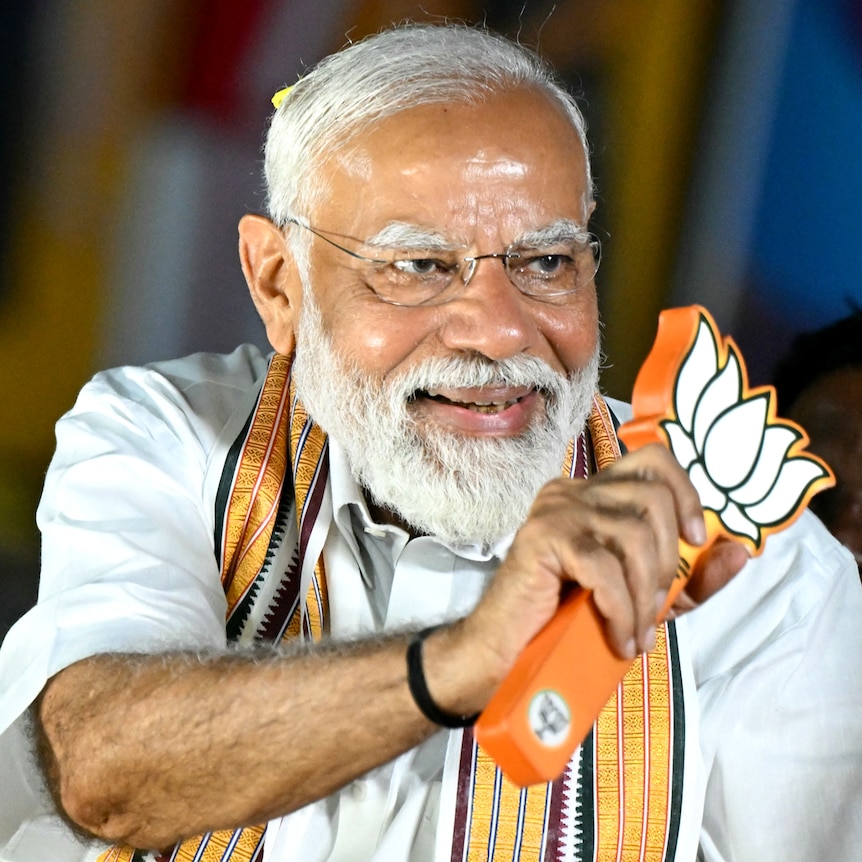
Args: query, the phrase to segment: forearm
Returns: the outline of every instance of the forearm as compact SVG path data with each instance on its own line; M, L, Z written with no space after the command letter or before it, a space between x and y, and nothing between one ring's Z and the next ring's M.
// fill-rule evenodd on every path
M438 729L424 718L413 703L406 681L406 637L325 649L288 656L275 651L207 657L178 654L158 656L99 656L77 663L58 674L47 687L39 708L57 802L74 822L99 837L143 847L163 847L180 838L210 830L266 821L330 794L354 778L391 759L425 739ZM446 674L453 634L443 631L425 645L429 684L453 710L480 709L493 686L476 685L474 673Z
M188 656L96 657L66 668L49 683L39 708L51 760L55 761L54 796L73 821L97 835L146 847L166 846L182 836L265 821L328 795L348 782L416 745L438 729L421 715L408 690L406 660L407 636L384 641L323 648L299 656L275 652L255 657L237 654L199 659ZM656 609L677 569L679 535L696 542L692 522L704 526L695 490L664 448L646 446L589 482L557 480L546 485L478 606L466 618L433 634L424 644L424 671L431 695L441 710L458 716L481 712L526 645L557 610L562 583L575 582L592 591L610 639L621 656L633 652L654 628Z

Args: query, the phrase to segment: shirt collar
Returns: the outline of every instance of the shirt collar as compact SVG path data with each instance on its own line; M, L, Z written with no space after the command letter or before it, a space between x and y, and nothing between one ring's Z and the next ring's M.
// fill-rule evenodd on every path
M353 545L360 538L353 535L355 522L371 536L391 533L403 537L408 534L398 526L378 523L371 515L363 490L354 477L345 451L337 441L329 436L330 481L334 522L344 537ZM424 537L423 541L431 541L446 548L455 555L467 560L484 562L495 559L501 561L505 556L514 537L510 534L486 548L478 542L453 545L432 537Z

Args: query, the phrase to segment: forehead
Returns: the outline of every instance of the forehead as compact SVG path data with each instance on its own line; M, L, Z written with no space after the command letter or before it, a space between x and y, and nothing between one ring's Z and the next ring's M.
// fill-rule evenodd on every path
M585 153L577 133L562 109L541 92L525 89L496 94L476 103L455 102L418 106L389 117L356 134L330 154L320 173L326 189L313 217L320 226L362 239L376 232L391 221L401 221L443 230L470 243L484 232L496 236L542 227L564 217L586 223L590 204Z

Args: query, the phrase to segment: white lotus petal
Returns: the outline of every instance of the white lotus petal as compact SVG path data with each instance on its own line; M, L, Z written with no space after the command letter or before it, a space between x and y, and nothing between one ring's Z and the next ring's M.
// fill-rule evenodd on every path
M747 515L758 524L769 526L777 524L789 517L798 507L806 491L813 481L827 474L819 463L803 456L799 456L784 462L777 480L769 494L761 502L746 508Z
M720 512L725 506L727 502L727 497L710 479L704 470L702 463L694 463L689 470L689 477L698 493L702 506Z
M693 420L697 400L705 387L718 371L718 351L716 342L711 329L702 317L696 338L692 347L681 366L677 378L674 407L681 425L690 433L693 426Z
M783 425L768 425L765 432L760 456L748 478L737 488L730 492L731 498L740 505L749 506L761 501L769 492L778 477L782 464L791 445L799 438L799 434L791 428Z
M677 423L669 421L664 421L662 426L668 436L670 448L674 456L683 468L687 469L692 462L697 459L698 454L691 440L688 436L683 428Z
M751 471L759 456L763 440L768 403L768 398L763 394L744 401L728 410L716 420L706 437L702 451L702 456L705 468L713 482L724 489L735 488L743 482Z
M731 352L723 369L708 384L703 391L696 405L693 427L693 439L698 451L702 451L705 439L710 428L718 417L741 399L742 387L742 374L736 354Z
M719 515L720 520L731 533L747 536L759 545L760 530L757 524L752 521L736 504L729 500L727 505Z

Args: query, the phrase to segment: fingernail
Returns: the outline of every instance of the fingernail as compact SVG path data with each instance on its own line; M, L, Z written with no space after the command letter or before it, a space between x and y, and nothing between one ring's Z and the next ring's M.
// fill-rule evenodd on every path
M637 654L635 639L630 639L625 645L623 650L623 654L625 658L634 659Z
M661 622L661 618L664 616L665 606L667 601L668 591L663 590L656 593L656 603L655 608L656 616Z
M702 518L691 518L688 522L686 531L689 537L690 544L701 545L705 543L707 538L705 524Z
M656 634L655 629L651 627L644 634L641 640L642 646L642 651L648 653L654 649L656 644Z

